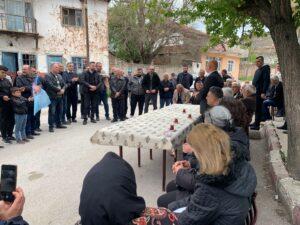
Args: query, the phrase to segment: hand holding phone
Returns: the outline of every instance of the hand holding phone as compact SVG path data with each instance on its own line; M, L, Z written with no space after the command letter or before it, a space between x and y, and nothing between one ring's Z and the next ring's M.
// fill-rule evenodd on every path
M2 200L6 202L13 202L15 198L14 194L12 193L16 191L17 177L17 166L15 165L2 165L1 170L1 183L0 194L1 200Z
M0 221L6 221L16 217L21 216L25 202L25 197L22 189L21 188L17 188L15 192L13 192L15 199L13 203L2 201L0 201L0 213L1 211L0 217Z

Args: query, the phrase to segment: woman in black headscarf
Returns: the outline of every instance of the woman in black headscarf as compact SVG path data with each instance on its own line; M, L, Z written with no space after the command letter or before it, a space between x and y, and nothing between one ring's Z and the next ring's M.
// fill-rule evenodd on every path
M124 160L114 153L110 152L105 155L103 159L98 163L89 171L84 180L80 200L79 213L81 217L81 221L82 225L123 225L127 224L132 220L139 217L146 208L144 198L137 196L136 189L136 184L134 172L131 166Z

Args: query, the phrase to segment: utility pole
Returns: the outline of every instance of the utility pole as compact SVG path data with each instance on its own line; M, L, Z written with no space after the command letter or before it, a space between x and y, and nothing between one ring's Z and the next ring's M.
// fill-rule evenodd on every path
M83 7L84 21L85 29L86 45L86 58L87 64L90 60L90 53L89 48L90 50L89 41L89 30L88 23L89 25L88 20L88 0L84 0L83 3Z

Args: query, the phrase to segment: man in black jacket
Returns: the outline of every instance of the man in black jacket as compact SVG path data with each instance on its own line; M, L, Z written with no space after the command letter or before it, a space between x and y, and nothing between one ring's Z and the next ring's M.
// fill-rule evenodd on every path
M227 80L228 79L232 79L232 77L231 76L227 74L227 70L225 69L224 68L221 72L222 78L225 83Z
M4 142L7 143L11 143L12 140L15 140L12 135L13 134L14 122L14 116L13 109L12 105L10 101L11 91L12 85L9 80L5 78L6 76L6 72L8 69L0 64L0 122L1 134Z
M150 66L148 70L148 72L144 77L143 82L142 80L142 85L146 93L145 96L145 108L144 112L147 113L149 113L148 112L150 101L152 101L153 107L155 111L157 108L157 98L158 92L160 88L160 79L158 75L155 71L155 70L154 66Z
M127 83L124 77L124 73L121 69L116 69L115 74L115 76L111 79L110 83L111 93L112 104L113 110L113 118L112 123L117 122L119 118L122 121L124 121L126 116L125 113L126 87Z
M16 87L20 88L25 91L22 92L22 96L27 99L33 96L33 92L32 87L34 79L31 73L31 70L29 65L23 65L22 71L22 75L21 75L16 78ZM33 139L33 135L38 135L40 134L35 132L35 126L34 107L34 102L32 101L28 103L27 123L26 124L26 135L28 139Z
M177 79L177 84L181 84L183 85L185 89L190 90L191 85L192 87L193 81L193 76L189 73L188 72L188 67L187 65L183 65L183 72L178 74Z
M268 90L270 83L270 68L268 65L264 65L264 60L263 56L260 56L256 58L256 65L258 68L255 73L254 76L252 83L256 88L256 103L255 120L254 124L251 125L250 128L255 130L259 130L260 126L260 122L262 121L262 114L263 102L266 98L266 94Z
M60 69L59 68L59 63L53 63L50 68L50 73L46 75L45 81L44 81L43 85L50 99L51 103L49 106L48 116L49 132L54 132L54 123L58 129L66 128L66 126L63 126L61 121L63 110L63 102L62 97L65 91L65 85L63 79L59 73Z
M67 98L67 109L66 114L69 125L72 122L76 123L77 122L76 118L78 101L78 93L77 89L78 85L78 80L79 80L78 76L74 71L74 67L73 63L69 62L68 64L67 62L67 69L68 70L64 71L63 76L62 76L66 84L66 90L65 94ZM72 108L72 115L71 112L71 106Z
M271 120L272 118L270 114L269 108L270 106L277 107L279 111L283 108L284 102L284 98L283 87L282 82L279 81L279 77L278 76L275 76L271 77L271 87L270 94L267 98L263 103L263 120Z
M89 69L85 72L82 74L82 78L81 82L83 86L82 90L84 94L84 105L85 103L84 110L85 108L83 125L86 125L89 112L91 106L91 121L92 123L96 123L95 116L99 101L99 97L101 90L102 83L101 78L97 72L96 73L96 69L95 62L90 62L89 65Z
M224 84L222 77L220 75L217 70L218 68L218 62L215 60L213 60L209 62L207 66L207 73L209 73L205 80L204 85L199 95L200 95L200 111L203 117L204 115L204 113L208 107L206 98L210 88L214 86L217 87L223 88Z

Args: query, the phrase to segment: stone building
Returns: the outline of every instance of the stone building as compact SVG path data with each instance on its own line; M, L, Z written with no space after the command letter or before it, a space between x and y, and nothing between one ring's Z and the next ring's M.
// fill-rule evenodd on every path
M15 72L21 69L22 65L29 64L35 67L42 72L47 72L51 63L56 62L60 62L65 63L70 61L74 63L77 70L81 71L87 58L93 61L99 61L103 63L107 71L108 69L108 39L107 12L109 0L0 0L0 63L8 67L11 72Z

